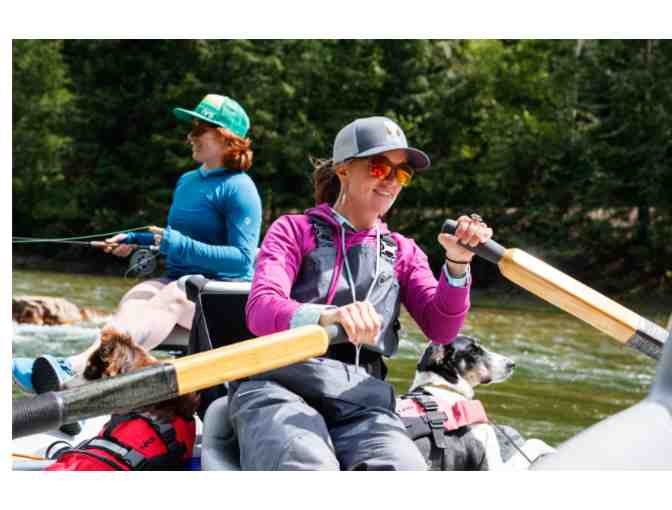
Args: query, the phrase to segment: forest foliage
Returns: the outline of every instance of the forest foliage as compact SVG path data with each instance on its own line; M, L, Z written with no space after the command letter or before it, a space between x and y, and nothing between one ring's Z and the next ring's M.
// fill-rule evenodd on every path
M149 224L163 225L178 176L195 166L185 143L186 129L170 114L173 106L194 107L207 92L228 95L239 101L251 117L254 163L250 172L263 198L265 229L279 214L312 206L309 156L329 157L335 132L356 117L385 114L399 122L411 143L430 154L434 169L416 178L413 185L402 193L387 221L392 227L419 240L437 270L443 256L435 239L444 218L477 210L496 231L496 237L504 246L520 247L608 292L671 292L672 284L672 40L639 40L13 40L13 151L12 190L14 235L51 237L102 232ZM475 266L479 286L497 281L496 269L484 263Z

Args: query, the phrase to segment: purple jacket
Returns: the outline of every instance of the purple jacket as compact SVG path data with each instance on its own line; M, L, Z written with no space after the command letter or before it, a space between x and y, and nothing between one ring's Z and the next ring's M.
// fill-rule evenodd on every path
M303 257L316 248L316 239L308 216L316 216L340 228L328 204L323 204L299 214L285 215L277 219L269 228L259 250L251 290L246 307L247 326L255 335L265 335L289 329L292 318L302 304L290 297L291 290L301 267ZM455 338L463 324L470 305L469 295L470 281L463 287L454 287L449 284L442 270L438 283L430 268L426 255L413 241L398 233L390 233L397 245L397 254L394 268L400 287L400 297L403 304L427 337L435 343L449 343ZM344 230L346 237L346 251L356 244L377 242L375 228L364 231L353 232ZM339 237L337 244L339 249L332 281L337 281L344 266ZM327 305L331 303L335 290L333 284L325 301ZM386 224L380 221L379 226L381 233L389 232Z

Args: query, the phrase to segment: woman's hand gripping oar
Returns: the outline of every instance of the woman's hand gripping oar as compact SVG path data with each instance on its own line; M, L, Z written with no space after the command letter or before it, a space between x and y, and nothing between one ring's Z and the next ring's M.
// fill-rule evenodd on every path
M505 277L543 299L586 322L621 343L629 346L655 359L659 359L668 334L663 328L639 315L520 249L507 249L491 240L473 247L465 246L469 250L497 265ZM453 234L457 225L455 221L449 219L443 225L442 232Z
M296 363L326 353L330 340L342 332L335 324L326 328L318 326L306 326L249 340L150 366L125 375L101 380L58 392L50 392L28 399L12 400L12 437L16 438L56 429L65 424L88 418L137 408L170 399L229 381L239 379Z

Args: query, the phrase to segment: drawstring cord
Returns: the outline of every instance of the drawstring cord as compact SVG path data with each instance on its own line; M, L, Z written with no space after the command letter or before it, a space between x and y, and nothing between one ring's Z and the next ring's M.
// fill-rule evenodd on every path
M357 301L356 296L354 280L350 267L346 250L345 239L345 228L342 224L342 233L341 237L342 249L346 271L347 282L351 290L353 303ZM374 277L363 300L364 302L368 301L379 276L380 254L380 247L381 237L379 225L376 223L376 260ZM359 368L359 363L361 344L355 344L355 367Z

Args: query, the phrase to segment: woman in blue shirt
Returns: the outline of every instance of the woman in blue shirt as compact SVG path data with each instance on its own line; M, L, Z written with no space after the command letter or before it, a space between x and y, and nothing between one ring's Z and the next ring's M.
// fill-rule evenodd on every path
M180 121L191 123L192 128L187 138L192 150L192 157L201 166L182 175L177 183L165 228L154 227L150 233L120 233L106 241L119 244L115 249L109 247L105 250L121 257L129 256L133 248L129 244L151 245L156 243L165 257L166 270L162 277L142 282L128 291L108 324L129 333L137 343L149 350L159 345L170 333L176 324L190 329L194 314L194 305L178 287L176 279L187 274L201 274L216 280L251 281L261 225L261 201L255 184L245 171L250 168L253 156L250 139L245 137L249 128L249 119L242 107L230 97L208 94L193 111L175 107L173 112ZM14 380L26 391L39 393L59 389L70 377L83 372L89 355L96 349L98 341L83 352L66 358L44 355L34 360L27 358L14 358L13 363Z

